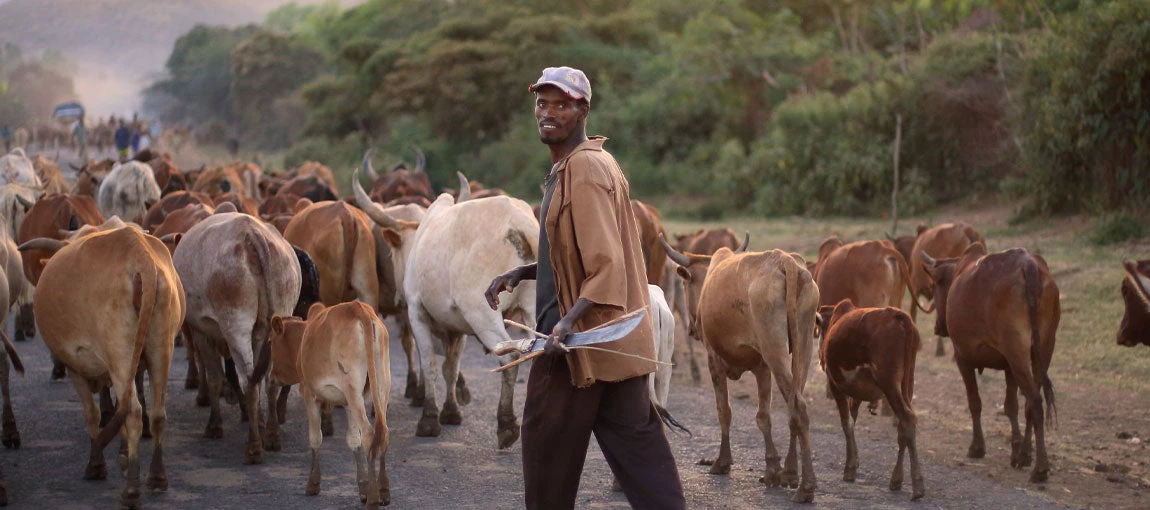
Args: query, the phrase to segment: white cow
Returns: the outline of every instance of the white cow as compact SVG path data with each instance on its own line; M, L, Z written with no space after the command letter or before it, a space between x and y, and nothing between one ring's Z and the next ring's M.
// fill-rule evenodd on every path
M97 194L97 207L104 217L118 216L125 221L140 223L145 215L149 206L160 200L161 194L152 169L148 164L136 161L132 161L122 164L116 165L102 181Z
M19 184L37 189L41 188L41 183L34 170L33 163L26 155L22 147L16 147L10 151L7 155L0 157L0 186L11 184Z
M494 278L518 266L534 262L537 254L539 226L529 206L521 200L503 196L457 202L448 194L439 195L413 233L414 224L390 218L379 204L372 203L358 182L358 170L353 180L358 205L385 229L396 270L396 282L400 287L423 366L424 411L417 428L417 436L439 436L442 424L459 424L462 418L458 405L456 386L464 335L474 335L491 352L498 343L512 338L502 321L506 317L534 327L534 282L523 282L494 312L486 303L484 292ZM519 425L513 409L513 397L517 368L503 371L498 414L498 443L500 449L510 447L519 438ZM440 368L435 353L436 343L442 343L447 358L443 366L447 390L442 414L439 409L434 381L438 380ZM499 358L501 365L514 360L513 354Z

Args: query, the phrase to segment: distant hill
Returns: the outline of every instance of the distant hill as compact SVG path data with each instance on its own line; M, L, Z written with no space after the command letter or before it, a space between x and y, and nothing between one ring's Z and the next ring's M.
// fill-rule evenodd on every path
M0 39L18 43L26 55L40 55L46 50L57 50L76 66L76 91L93 116L130 114L139 107L141 90L159 75L176 39L198 23L235 26L263 20L267 12L290 1L286 0L31 0L0 0ZM317 4L323 0L295 0L300 4Z

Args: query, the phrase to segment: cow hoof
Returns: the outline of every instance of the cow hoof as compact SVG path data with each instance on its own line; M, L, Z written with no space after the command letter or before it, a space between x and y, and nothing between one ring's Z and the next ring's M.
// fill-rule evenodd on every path
M844 470L843 479L844 482L855 482L857 477L857 470L852 469L850 470Z
M1029 479L1030 483L1043 483L1048 481L1048 477L1049 473L1045 468L1044 470L1036 470L1032 472Z
M791 499L791 503L812 503L814 499L814 487L802 487L797 490Z
M208 439L223 439L223 430L221 425L209 425L205 430L204 437Z
M925 494L925 492L923 480L919 479L913 481L913 488L911 500L914 501L922 498Z
M168 480L166 476L162 475L153 475L148 476L147 485L150 490L157 491L166 491L168 488Z
M185 378L184 385L184 389L198 389L199 385L198 378L189 376ZM197 401L198 404L198 398Z
M508 427L501 427L497 433L498 443L498 449L505 449L510 447L520 438L520 427L516 424Z
M780 480L780 486L791 488L798 488L800 484L799 476L798 476L797 472L784 470L781 475ZM795 502L801 502L800 500Z
M17 327L15 330L14 340L18 342L22 342L26 341L26 337L22 328Z
M1029 453L1019 453L1015 455L1012 455L1011 466L1017 469L1020 469L1031 466L1032 462L1032 458Z
M391 494L389 488L383 488L380 492L381 505L386 506L390 505L391 501Z
M981 446L977 446L972 444L968 449L968 458L983 458L985 455L985 447Z
M418 378L414 372L409 372L406 379L406 384L404 393L404 397L409 399L413 398L417 395L418 385Z
M21 440L20 435L13 422L10 426L6 424L2 437L2 443L5 448L12 449L19 449L21 445Z
M65 378L67 374L65 366L61 364L57 364L53 366L51 374L51 381L61 380Z
M458 425L462 423L462 415L457 406L454 406L446 403L439 416L439 422L444 425Z
M149 424L148 426L149 421L147 418L143 418L143 424L141 434L141 439L149 439L153 437L153 435L151 432Z
M120 504L120 509L129 509L134 510L140 508L140 492L138 487L126 487L123 492L121 497Z
M889 484L889 490L894 491L901 491L902 489L903 481L900 479L892 479Z
M729 474L731 467L731 461L722 462L724 461L715 460L711 465L709 470L709 474L714 475L725 475Z
M463 405L467 405L471 403L472 396L468 387L464 382L464 381L461 377L458 381L456 390L457 398L458 402Z
M437 415L424 415L417 424L416 436L421 437L438 437L441 432L441 426Z
M254 446L249 446L245 454L244 463L246 465L255 465L262 464L262 459L263 449L261 445L252 445Z
M314 480L313 481L309 475L309 479L306 486L305 494L309 496L315 496L320 494L320 483L318 479Z
M101 463L99 464L92 464L90 463L86 466L83 478L85 480L105 480L107 477L107 473L106 464Z
M277 434L268 434L264 441L264 449L268 451L272 451L277 452L282 451L282 442L280 436Z

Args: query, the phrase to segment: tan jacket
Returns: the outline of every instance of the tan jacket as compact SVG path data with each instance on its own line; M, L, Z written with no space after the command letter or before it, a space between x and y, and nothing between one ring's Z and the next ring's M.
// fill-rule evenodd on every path
M629 184L616 160L603 149L605 137L591 137L553 167L558 179L545 220L560 313L565 315L580 296L594 303L574 327L574 332L587 330L649 304L645 267L635 220L629 200ZM613 382L651 373L657 368L653 362L601 352L579 350L567 355L573 385L584 388L598 381ZM638 327L624 338L597 346L655 359L653 329L649 312Z

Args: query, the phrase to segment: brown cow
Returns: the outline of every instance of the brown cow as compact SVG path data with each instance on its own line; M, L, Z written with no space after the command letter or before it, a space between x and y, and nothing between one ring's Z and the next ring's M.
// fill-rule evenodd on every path
M366 508L377 508L390 503L390 487L384 458L388 447L387 406L391 386L388 332L371 306L354 301L326 308L320 303L312 304L300 348L298 370L300 378L300 391L307 409L311 465L306 487L306 495L319 495L321 482L319 453L322 442L321 423L321 408L325 405L346 405L348 422L347 445L354 451L360 499L366 502ZM374 424L368 418L364 397L365 390L370 394L374 409ZM374 462L379 457L378 479Z
M920 295L932 300L934 287L930 277L923 268L924 254L936 259L961 256L968 247L976 242L983 242L983 237L971 225L961 222L956 222L939 225L923 231L916 240L909 262L911 273L912 296L917 299ZM943 337L939 336L937 340L936 356L944 356L945 352ZM911 308L911 316L917 321L917 309Z
M897 237L892 236L888 233L884 233L885 238L893 244L895 249L900 252L909 265L915 243L920 235L930 228L925 223L919 223L916 228L916 235L897 236Z
M232 193L257 200L258 205L259 195L258 185L261 172L258 166L251 163L240 163L236 162L225 166L208 168L199 173L195 178L192 187L192 191L205 193L215 199L222 195Z
M658 286L662 286L663 270L667 260L666 251L659 242L660 236L666 237L667 233L663 227L659 213L654 207L632 198L631 205L639 230L641 246L646 263L646 274L648 283Z
M284 194L291 196L305 197L314 202L339 200L338 193L335 188L329 186L323 179L316 175L301 175L285 182L282 186L278 188L277 195Z
M100 213L93 198L85 195L52 195L41 199L30 209L21 224L16 239L17 244L22 244L32 239L42 237L57 239L63 239L62 230L77 230L83 225L99 225L104 223L104 219ZM44 268L44 261L52 255L47 251L34 249L21 252L24 273L30 283L36 285ZM16 341L35 337L35 328L33 304L21 306L16 323ZM63 366L58 366L53 372L53 378L63 378Z
M924 484L916 447L916 417L912 407L915 366L920 337L915 325L906 313L896 308L856 307L846 298L834 306L820 306L818 324L824 335L820 363L828 378L829 389L836 402L846 442L846 457L843 480L854 483L859 463L854 428L861 401L876 402L884 397L896 418L899 451L889 486L891 490L900 490L903 482L903 454L909 448L913 491L912 501L924 496Z
M202 204L214 207L213 200L206 194L181 190L164 195L161 200L149 208L140 224L143 229L153 232L159 225L163 223L168 215L189 205Z
M376 309L379 283L376 270L376 244L372 234L372 223L363 212L342 201L324 202L308 205L295 214L285 231L284 239L308 253L315 262L320 274L320 301L329 306L356 299L364 302Z
M42 190L44 195L55 194L64 194L70 192L70 186L62 175L58 162L45 157L39 153L32 162L34 170L42 185Z
M366 170L367 175L373 180L369 196L373 202L389 203L393 200L405 197L420 197L428 201L425 207L429 206L434 197L428 177L424 170L425 160L423 153L416 147L417 164L415 170L409 171L402 162L389 172L382 175L377 174L374 169ZM370 152L365 155L365 159L370 159Z
M1140 343L1150 346L1150 259L1136 261L1122 261L1126 274L1121 285L1121 293L1125 306L1125 311L1117 335L1118 344L1125 346L1134 346Z
M142 431L142 410L134 381L138 368L145 368L150 375L152 395L150 422L154 448L147 482L150 489L166 490L168 483L163 461L163 436L166 420L165 403L168 375L173 349L173 341L185 313L184 291L167 250L157 238L143 234L134 224L87 234L94 227L84 227L69 241L40 238L23 246L41 244L55 253L42 272L34 297L41 314L39 323L43 339L52 354L64 362L79 394L92 443L91 453L84 479L106 479L103 449L122 429L126 446L125 485L120 502L124 508L139 508L140 493L138 444ZM105 427L100 429L100 414L90 393L109 384L119 394L118 410Z
M887 241L862 241L846 244L836 236L831 236L820 244L818 258L815 264L813 275L820 289L820 306L832 306L845 299L850 300L855 306L863 308L891 306L901 309L903 296L910 286L909 270L903 256ZM920 306L912 294L911 307ZM925 314L933 311L924 309Z
M1054 390L1048 372L1054 348L1060 316L1059 289L1051 277L1045 259L1020 248L988 254L985 245L978 241L965 250L961 257L935 260L926 254L922 266L934 283L937 306L936 334L953 338L955 359L964 382L973 423L973 439L967 454L972 458L981 458L986 454L980 418L982 406L974 371L989 368L1006 371L1006 391L1005 410L1012 427L1012 445L1011 466L1020 468L1031 464L1030 432L1034 429L1037 459L1030 477L1031 482L1044 482L1048 479L1049 465L1045 449L1043 399L1045 394L1046 418L1052 420L1055 406ZM1026 439L1019 434L1017 393L1020 388L1026 400Z
M234 205L237 211L258 218L259 214L258 209L260 204L257 200L245 195L235 192L231 192L219 195L216 195L212 197L215 206L218 207L224 203L230 203Z
M161 153L149 148L137 153L132 159L148 164L153 170L156 182L164 196L174 192L187 189L188 185L184 176L179 170L168 152Z
M809 443L809 419L803 394L814 348L814 326L820 293L800 256L777 250L753 253L734 253L724 246L712 256L684 255L665 245L671 258L682 265L680 259L706 268L705 278L687 282L702 287L696 311L697 331L706 348L721 430L721 441L719 455L711 464L710 474L728 474L732 463L730 440L731 411L726 379L736 380L747 370L755 374L758 390L757 423L765 440L766 472L762 480L770 486L785 485L798 488L791 501L800 503L813 501L816 484ZM791 439L784 470L780 468L778 455L771 436L770 407L772 374L786 403ZM802 456L802 476L799 480L796 439Z
M72 193L75 194L87 195L95 198L99 187L102 181L117 163L114 159L106 158L102 160L93 160L86 163L80 168L70 164L70 166L78 173L72 187Z

